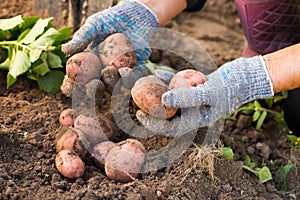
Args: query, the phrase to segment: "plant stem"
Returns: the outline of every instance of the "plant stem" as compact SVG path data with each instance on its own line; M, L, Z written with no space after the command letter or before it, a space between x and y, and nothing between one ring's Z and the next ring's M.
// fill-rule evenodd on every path
M245 165L243 165L243 168L255 174L256 175L258 175L258 172L249 167Z
M20 43L16 41L2 41L1 40L0 45L14 45L19 46L27 50L29 50L31 49L27 46Z

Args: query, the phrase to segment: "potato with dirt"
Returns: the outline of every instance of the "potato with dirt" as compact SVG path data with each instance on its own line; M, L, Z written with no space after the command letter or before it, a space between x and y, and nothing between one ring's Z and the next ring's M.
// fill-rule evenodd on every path
M136 64L137 60L137 57L132 43L130 39L125 35L121 33L116 33L109 35L104 41L99 44L98 49L100 57L100 58L105 66L113 66L117 68L121 68L125 67L134 68Z
M102 114L98 114L98 121L101 128L104 133L108 139L113 139L115 137L116 133L113 129L112 126L111 122L108 117L109 116L106 116Z
M171 79L169 85L170 89L179 88L192 87L201 84L205 83L207 80L206 76L201 72L193 69L186 69L176 73Z
M67 127L72 126L73 126L74 122L73 111L74 113L73 109L69 108L68 108L64 110L60 113L59 120L60 124Z
M112 93L113 89L114 89L115 85L120 79L121 77L117 68L113 66L106 66L101 72L101 79L103 82L105 86L105 90L110 93Z
M73 150L79 155L82 155L86 153L84 148L76 131L72 128L68 128L65 133L63 133L57 141L56 144L56 151L59 152L62 150L66 149Z
M95 119L94 118L83 115L79 115L75 120L74 124L74 128L78 135L82 143L86 146L90 147L98 143L108 140L108 138L103 131L98 121Z
M75 81L75 83L79 85L83 85L89 82L90 80L95 79L99 79L100 77L101 71L103 68L103 66L100 60L95 54L91 52L86 51L84 52L80 52L76 54L75 54L68 59L66 65L66 73L68 77L69 78Z
M160 79L153 75L148 75L150 76L143 77L138 80L137 80L135 84L131 90L131 93L134 103L142 110L155 118L166 119L173 117L176 113L177 112L177 108L168 108L162 105L161 100L162 96L165 92L169 91L169 87L163 82Z
M85 171L85 165L81 158L79 156L75 151L67 149L63 150L62 150L56 155L55 160L55 165L58 170L61 174L67 178L71 179L75 179L83 176L83 175Z
M65 75L63 81L63 82L60 87L61 91L66 97L70 97L72 96L72 92L74 87L74 82L76 82L72 79L67 76L69 75Z
M142 143L135 139L128 139L120 143L121 146L115 147L111 149L108 153L106 157L105 164L105 170L106 174L110 179L115 181L124 183L129 182L133 180L138 177L141 171L145 161L145 148Z
M104 169L105 163L106 158L109 151L113 148L118 146L117 144L111 141L105 141L95 145L93 148L92 157L93 155L93 160L95 164L95 166L101 169Z

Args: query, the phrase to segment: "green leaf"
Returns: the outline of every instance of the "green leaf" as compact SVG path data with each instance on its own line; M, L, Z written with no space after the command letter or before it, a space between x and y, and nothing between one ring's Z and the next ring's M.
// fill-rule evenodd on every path
M245 165L249 167L251 169L255 169L253 168L257 165L256 164L255 162L251 162L251 160L249 156L247 155L246 154L245 161Z
M261 113L260 111L255 111L252 118L254 120L252 121L257 121Z
M233 150L229 147L223 147L222 150L223 156L228 160L232 160L234 156Z
M3 41L7 39L7 37L6 33L2 30L0 28L0 41Z
M253 114L253 110L251 109L244 109L246 110L242 110L241 113L247 115L251 114L252 112Z
M63 81L64 77L64 73L60 71L54 70L52 70L44 76L39 78L38 83L39 87L45 91L46 92L52 93L56 93L60 91L60 87Z
M61 58L57 55L51 52L47 52L47 62L49 66L49 67L54 69L57 68L63 68L62 63L62 62Z
M35 39L43 33L45 28L47 27L49 22L53 19L51 16L50 18L44 19L40 19L38 20L30 31L23 40L20 41L20 42L25 44L29 44L35 41Z
M156 65L149 60L147 60L145 65L152 74L155 74Z
M9 72L9 73L12 77L17 78L17 76L26 72L29 68L31 64L30 61L28 54L25 53L25 52L18 50L14 58L11 63L11 68Z
M29 16L27 17L23 17L23 19L24 23L20 24L20 31L22 32L28 29L32 29L32 28L37 22L40 18L36 16Z
M265 166L261 168L258 172L258 177L261 183L264 183L270 180L272 180L272 175L268 167Z
M58 31L59 33L55 41L56 47L59 43L60 44L65 41L67 41L71 39L71 36L73 28L71 27L65 27L67 28L63 28Z
M29 45L30 47L34 49L38 48L44 50L46 50L48 46L51 46L54 42L57 36L58 36L58 32L57 30L53 28L49 28L47 31L36 40Z
M261 108L261 107L260 103L256 100L254 102L255 109L260 110Z
M245 164L246 166L250 166L251 160L249 156L247 154L245 157Z
M27 74L27 78L32 79L30 80L38 81L38 80L40 76L40 75L32 71L30 73L28 70Z
M17 26L23 22L22 16L20 15L7 19L4 19L0 20L0 29L4 30L8 30L13 28Z
M8 70L10 65L11 65L11 61L10 58L7 58L4 62L0 63L0 69L4 70Z
M38 48L34 49L29 52L30 60L32 63L33 63L39 59L43 51L42 49L36 49Z
M34 62L39 59L40 56L42 52L47 50L48 47L52 45L55 40L56 37L58 33L58 31L53 28L50 28L41 36L35 41L28 46L33 49L28 53L30 54L30 58L31 62Z
M296 164L295 163L293 164L288 164L284 166L281 166L278 171L280 172L280 173L283 177L287 177L287 176L292 168L296 168Z
M280 121L284 121L284 117L283 113L278 113L274 115L274 120L278 122Z
M281 96L274 96L274 102L276 103L286 98L287 97Z
M293 135L287 135L288 139L293 143L296 143L298 138L297 136Z
M47 63L43 62L45 63L42 63L36 66L32 69L32 71L40 75L41 76L43 76L50 71L50 70Z
M19 36L17 40L17 41L21 41L30 31L30 29L27 29L23 31Z
M7 76L7 88L10 87L14 82L15 84L15 80L16 82L17 78L15 78L8 73Z
M273 104L273 98L268 98L264 100L266 101L265 102L268 108L272 108Z
M258 120L256 125L256 129L259 130L261 127L267 115L267 111L263 111Z

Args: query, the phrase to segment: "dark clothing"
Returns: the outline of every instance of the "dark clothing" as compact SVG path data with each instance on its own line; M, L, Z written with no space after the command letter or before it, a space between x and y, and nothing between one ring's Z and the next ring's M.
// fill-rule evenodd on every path
M206 0L187 0L187 9L186 7L185 11L190 12L200 11L206 2Z

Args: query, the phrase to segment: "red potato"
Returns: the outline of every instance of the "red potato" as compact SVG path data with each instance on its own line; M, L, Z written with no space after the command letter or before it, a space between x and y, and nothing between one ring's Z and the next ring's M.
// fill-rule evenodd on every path
M91 52L81 52L76 54L75 54L69 58L66 64L66 72L69 78L75 81L76 84L83 85L87 83L91 80L96 78L100 78L100 74L103 67L103 66L100 60L96 55Z
M83 143L86 145L92 146L103 141L107 140L108 138L103 131L99 123L94 119L93 118L82 115L79 115L75 120L74 124L74 128L78 135L82 143Z
M74 129L69 128L57 141L56 144L56 148L57 152L61 152L59 151L66 149L73 150L79 155L81 155L85 153L85 150L82 144L78 135L74 130Z
M124 144L119 147L115 147L110 150L106 157L105 164L105 171L108 178L117 182L122 182L124 183L129 182L138 177L141 171L145 161L145 149L142 143L134 139L127 139Z
M102 115L98 115L98 121L100 126L102 130L106 136L107 138L112 139L115 135L115 131L113 130L110 122L109 119L106 119L108 118Z
M134 68L136 64L137 58L134 48L132 43L128 37L121 33L116 33L109 36L102 42L100 44L98 48L100 56L100 58L105 66L113 66L117 68L127 67Z
M161 100L162 95L169 90L168 86L154 75L150 75L150 76L139 78L141 79L137 80L131 91L131 93L133 100L137 106L145 112L152 116L156 118L164 119L173 117L176 113L177 112L177 108L168 108L162 105Z
M113 66L106 66L101 72L101 78L105 86L106 91L110 93L112 92L114 88L116 83L118 82L121 77L119 73L117 68Z
M68 108L64 110L60 113L59 120L59 121L61 125L69 127L69 126L73 126L74 122L73 113L73 109L69 108Z
M93 160L97 168L104 169L106 157L109 151L113 148L118 146L117 144L111 141L105 141L95 145L93 149L92 156L93 154Z
M74 85L74 80L68 77L68 75L65 75L63 81L63 82L60 88L62 93L67 97L71 97L72 95L72 93Z
M190 87L205 83L207 79L205 75L201 72L193 69L187 69L178 72L173 76L169 84L170 89L179 88Z
M85 165L84 163L75 151L67 149L63 150L62 150L56 155L55 162L56 167L61 174L67 178L71 179L75 179L80 177L83 176L83 175L85 171Z

